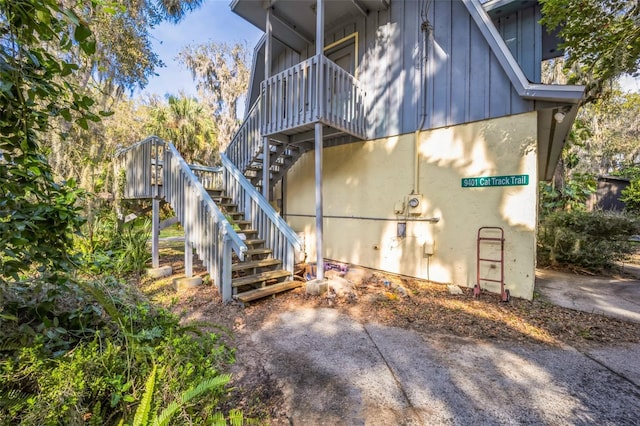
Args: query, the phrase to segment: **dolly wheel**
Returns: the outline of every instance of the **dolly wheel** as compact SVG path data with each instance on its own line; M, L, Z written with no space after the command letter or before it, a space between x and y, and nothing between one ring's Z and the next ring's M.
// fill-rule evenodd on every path
M478 284L474 286L473 292L474 298L475 298L479 297L481 290L479 284Z

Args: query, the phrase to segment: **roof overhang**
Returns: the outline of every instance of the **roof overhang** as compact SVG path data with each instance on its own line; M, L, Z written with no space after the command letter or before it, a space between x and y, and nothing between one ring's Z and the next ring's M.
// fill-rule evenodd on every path
M538 0L480 0L485 11L492 17L507 15L517 11L525 9L534 6L538 3Z
M271 8L272 35L288 46L298 51L315 42L316 12L316 0L233 0L230 6L232 11L258 28L265 32L266 18L266 9ZM355 18L366 16L372 11L385 10L390 6L388 0L343 0L327 2L324 19L326 29Z
M482 5L479 0L462 0L519 96L525 99L534 101L538 112L538 158L539 178L545 180L551 179L565 143L577 114L578 108L584 97L585 87L578 85L550 85L531 83L527 79L493 23L485 8L508 7L519 7L518 2L522 7L528 0L517 1L501 0L493 0ZM564 115L561 121L556 120L555 115L560 112Z
M538 138L538 174L540 180L551 180L554 175L555 169L561 157L564 145L574 123L579 108L579 104L573 104L569 106L561 106L553 108L538 109L538 124L537 128ZM562 117L559 121L558 114Z

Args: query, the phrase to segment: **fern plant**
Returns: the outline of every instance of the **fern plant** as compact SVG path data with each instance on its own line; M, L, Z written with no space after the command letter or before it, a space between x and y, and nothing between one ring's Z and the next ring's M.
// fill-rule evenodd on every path
M157 368L155 364L145 384L145 390L139 405L134 415L132 426L166 426L180 409L186 406L194 399L209 391L221 390L229 383L231 375L222 375L202 381L198 385L187 390L180 395L178 399L171 402L157 415L153 409L153 396L155 388ZM237 410L231 410L229 417L229 421L232 426L241 426L244 422L244 417L241 411ZM227 425L226 417L220 412L216 412L212 418L212 424L218 426ZM128 425L122 419L119 425L124 426Z

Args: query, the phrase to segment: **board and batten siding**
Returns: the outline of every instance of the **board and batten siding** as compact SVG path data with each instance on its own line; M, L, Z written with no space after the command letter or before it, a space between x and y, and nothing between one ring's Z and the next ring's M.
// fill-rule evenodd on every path
M541 76L542 46L543 40L542 33L543 29L539 22L542 17L539 5L535 5L509 14L504 16L497 17L493 19L494 24L498 30L510 51L517 61L528 80L537 83L541 83Z
M533 111L535 102L522 99L517 93L493 52L461 1L433 1L426 16L431 29L426 52L423 48L421 2L414 0L391 0L389 9L370 12L367 17L353 18L325 30L325 46L355 32L358 33L358 62L357 77L365 87L367 107L366 114L369 140L414 132L425 117L423 129L432 129ZM509 19L501 18L497 22L515 57L522 63L526 64L525 73L534 77L539 76L540 48L533 46L533 41L538 39L533 23L537 12L532 8L529 12L520 11ZM277 73L313 55L316 47L309 45L300 52L286 47L274 58L272 73ZM426 72L426 86L421 81L421 60Z

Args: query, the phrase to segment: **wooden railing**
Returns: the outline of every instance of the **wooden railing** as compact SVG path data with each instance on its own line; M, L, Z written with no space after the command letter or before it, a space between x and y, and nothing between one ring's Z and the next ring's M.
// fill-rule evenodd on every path
M117 151L114 157L114 162L119 190L118 198L126 199L138 199L161 198L162 194L164 156L165 142L156 136L151 136L127 148ZM222 168L197 165L192 164L188 166L206 189L222 188Z
M324 56L321 56L323 85L321 104L321 121L332 127L362 138L366 138L365 117L365 93L359 81L345 70Z
M260 122L261 110L261 100L258 98L241 126L234 136L231 142L225 152L229 159L241 170L245 170L256 155L262 150L263 142L261 136Z
M318 103L316 94L318 90L319 56L314 56L261 82L262 116L261 114L262 133L265 135L277 133L289 129L315 122L319 116Z
M223 187L222 176L222 167L213 167L189 164L189 168L193 171L194 174L205 189L218 189Z
M326 124L361 138L366 138L365 119L364 91L356 78L323 55L316 55L263 81L261 85L261 110L260 119L262 135L270 135L319 122Z
M171 206L184 229L186 245L194 247L207 270L214 279L225 303L232 300L231 268L232 262L232 251L236 253L239 259L243 260L247 247L220 210L194 172L171 143L163 141L157 137L150 137L131 147L118 153L116 160L116 167L124 167L127 179L122 192L134 198L152 198L163 197ZM214 183L223 184L223 169L194 166L197 172Z
M156 137L152 136L141 141L125 149L117 151L114 158L114 169L117 182L117 197L127 199L141 199L158 198L162 197L162 167L160 159L162 158L164 150L164 143Z
M292 272L295 263L296 251L303 251L303 243L299 236L292 230L286 222L246 178L225 154L221 154L224 185L227 195L232 197L240 211L244 211L246 220L251 221L253 229L258 231L259 238L265 240L265 246L273 250L273 257L282 260L284 269Z

